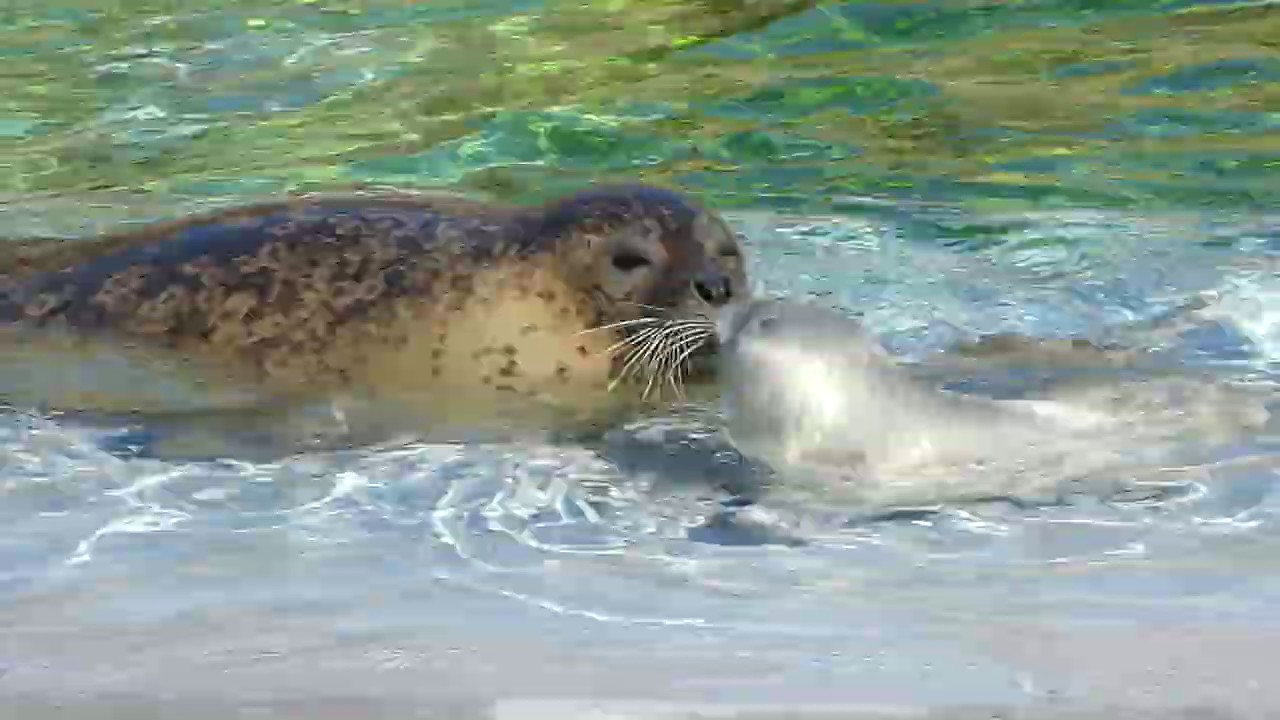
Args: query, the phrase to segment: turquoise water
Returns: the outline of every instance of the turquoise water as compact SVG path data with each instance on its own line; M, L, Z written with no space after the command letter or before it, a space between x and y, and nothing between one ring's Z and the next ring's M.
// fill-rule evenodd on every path
M8 160L0 176L0 191L18 194L121 188L203 197L366 182L455 188L510 197L538 197L597 178L638 177L672 183L711 196L720 205L817 209L865 194L989 203L1258 208L1275 204L1280 21L1268 2L1086 2L1074 0L819 3L784 0L746 2L591 2L446 0L442 2L284 2L158 3L11 3L0 27L6 70L0 77L0 149Z
M1034 1L1012 2L322 2L283 3L12 3L0 10L0 235L74 234L292 190L372 185L445 190L527 201L599 179L638 178L680 187L721 208L747 237L752 274L762 291L814 297L860 313L892 351L913 362L981 332L1122 340L1197 376L1188 386L1143 385L1154 423L1198 425L1227 385L1269 399L1280 354L1277 177L1280 163L1280 10L1274 3ZM655 702L809 706L840 704L849 718L924 710L1118 717L1199 708L1256 717L1280 711L1269 664L1280 639L1279 521L1274 430L1125 446L1124 462L1090 469L1092 479L1141 489L1121 496L1080 493L1064 504L944 503L940 509L879 518L780 492L742 510L725 510L726 486L750 482L750 471L718 453L703 417L673 412L667 421L616 429L602 454L585 448L518 445L420 446L310 455L270 464L126 461L103 452L94 431L27 416L0 416L0 716L103 717L161 707L170 715L228 717L234 708L286 717L589 717L562 699L636 700L632 717L661 717ZM1003 389L1032 387L1040 378L1013 371L981 379Z

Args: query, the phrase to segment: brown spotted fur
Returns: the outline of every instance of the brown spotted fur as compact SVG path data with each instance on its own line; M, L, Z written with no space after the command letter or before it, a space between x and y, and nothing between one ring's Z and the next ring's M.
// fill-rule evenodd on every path
M592 403L618 368L606 351L621 331L583 332L604 324L652 312L646 305L680 317L706 310L690 283L703 272L728 278L737 297L748 292L737 239L722 221L676 193L642 186L590 190L537 207L509 207L450 198L306 197L221 211L124 231L93 240L28 244L0 259L0 324L31 331L58 329L66 334L192 358L281 396L349 391L391 400L456 405L463 413L491 411L513 397ZM616 232L657 238L663 268L633 297L612 297L600 279L611 271L602 248Z

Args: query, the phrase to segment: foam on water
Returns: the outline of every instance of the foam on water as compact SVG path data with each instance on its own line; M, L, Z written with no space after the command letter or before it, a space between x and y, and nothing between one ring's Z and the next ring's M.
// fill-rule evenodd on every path
M706 414L692 412L616 430L599 449L536 445L408 445L300 456L274 463L123 461L99 448L100 432L17 413L0 417L0 688L13 694L222 692L224 699L315 695L324 687L362 698L520 697L583 694L705 701L719 698L924 704L1007 703L1072 698L1095 703L1280 707L1249 659L1276 645L1279 458L1266 435L1200 444L1177 464L1138 446L1120 478L1141 491L1111 498L1083 494L1062 505L968 503L897 509L825 506L773 493L744 508L725 501L750 491L760 471L717 444ZM981 250L948 241L951 226L976 220L950 215L861 219L740 216L733 221L756 242L754 273L767 291L814 295L859 311L895 352L916 358L976 332L1142 337L1185 364L1261 384L1276 359L1277 286L1270 253L1280 239L1276 222L1084 214L980 218L993 228ZM1167 325L1145 326L1195 299L1205 300Z

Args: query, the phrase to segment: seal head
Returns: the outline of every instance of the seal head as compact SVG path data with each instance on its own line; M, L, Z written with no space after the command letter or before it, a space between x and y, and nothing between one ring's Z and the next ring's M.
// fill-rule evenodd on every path
M861 464L879 428L910 389L894 372L886 353L863 333L860 323L836 312L809 305L774 299L760 299L731 304L717 314L719 376L729 435L743 451L783 465L801 462L801 456L818 449L827 454L826 460L846 464Z
M674 319L695 318L750 294L741 248L734 233L721 218L697 206L678 193L654 187L603 187L582 192L552 203L533 219L534 226L521 235L532 238L558 238L566 274L597 300L600 320L619 320L657 314Z

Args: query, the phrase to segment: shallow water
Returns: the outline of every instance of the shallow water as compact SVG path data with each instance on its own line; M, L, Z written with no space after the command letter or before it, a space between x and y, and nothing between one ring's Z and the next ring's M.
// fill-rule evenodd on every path
M980 332L1117 339L1152 351L1150 359L1268 395L1280 357L1280 217L1275 214L1278 13L1272 3L1175 2L879 3L564 3L506 2L222 3L194 11L143 4L20 3L2 11L1 235L72 234L289 189L331 187L358 180L531 198L596 178L636 177L674 183L723 206L749 240L753 276L763 291L809 297L859 312L893 352L912 362ZM1280 646L1280 511L1274 429L1184 444L1095 474L1142 491L1114 496L1078 493L1059 504L960 503L888 516L774 492L746 509L723 505L756 475L710 440L701 414L615 430L604 449L537 446L409 446L299 457L274 464L128 462L103 451L93 430L15 414L0 416L0 717L604 717L683 717L706 705L748 716L900 717L928 710L955 717L1264 716L1280 712L1269 663ZM1012 392L1041 380L1015 371L975 379L957 371L950 381Z

